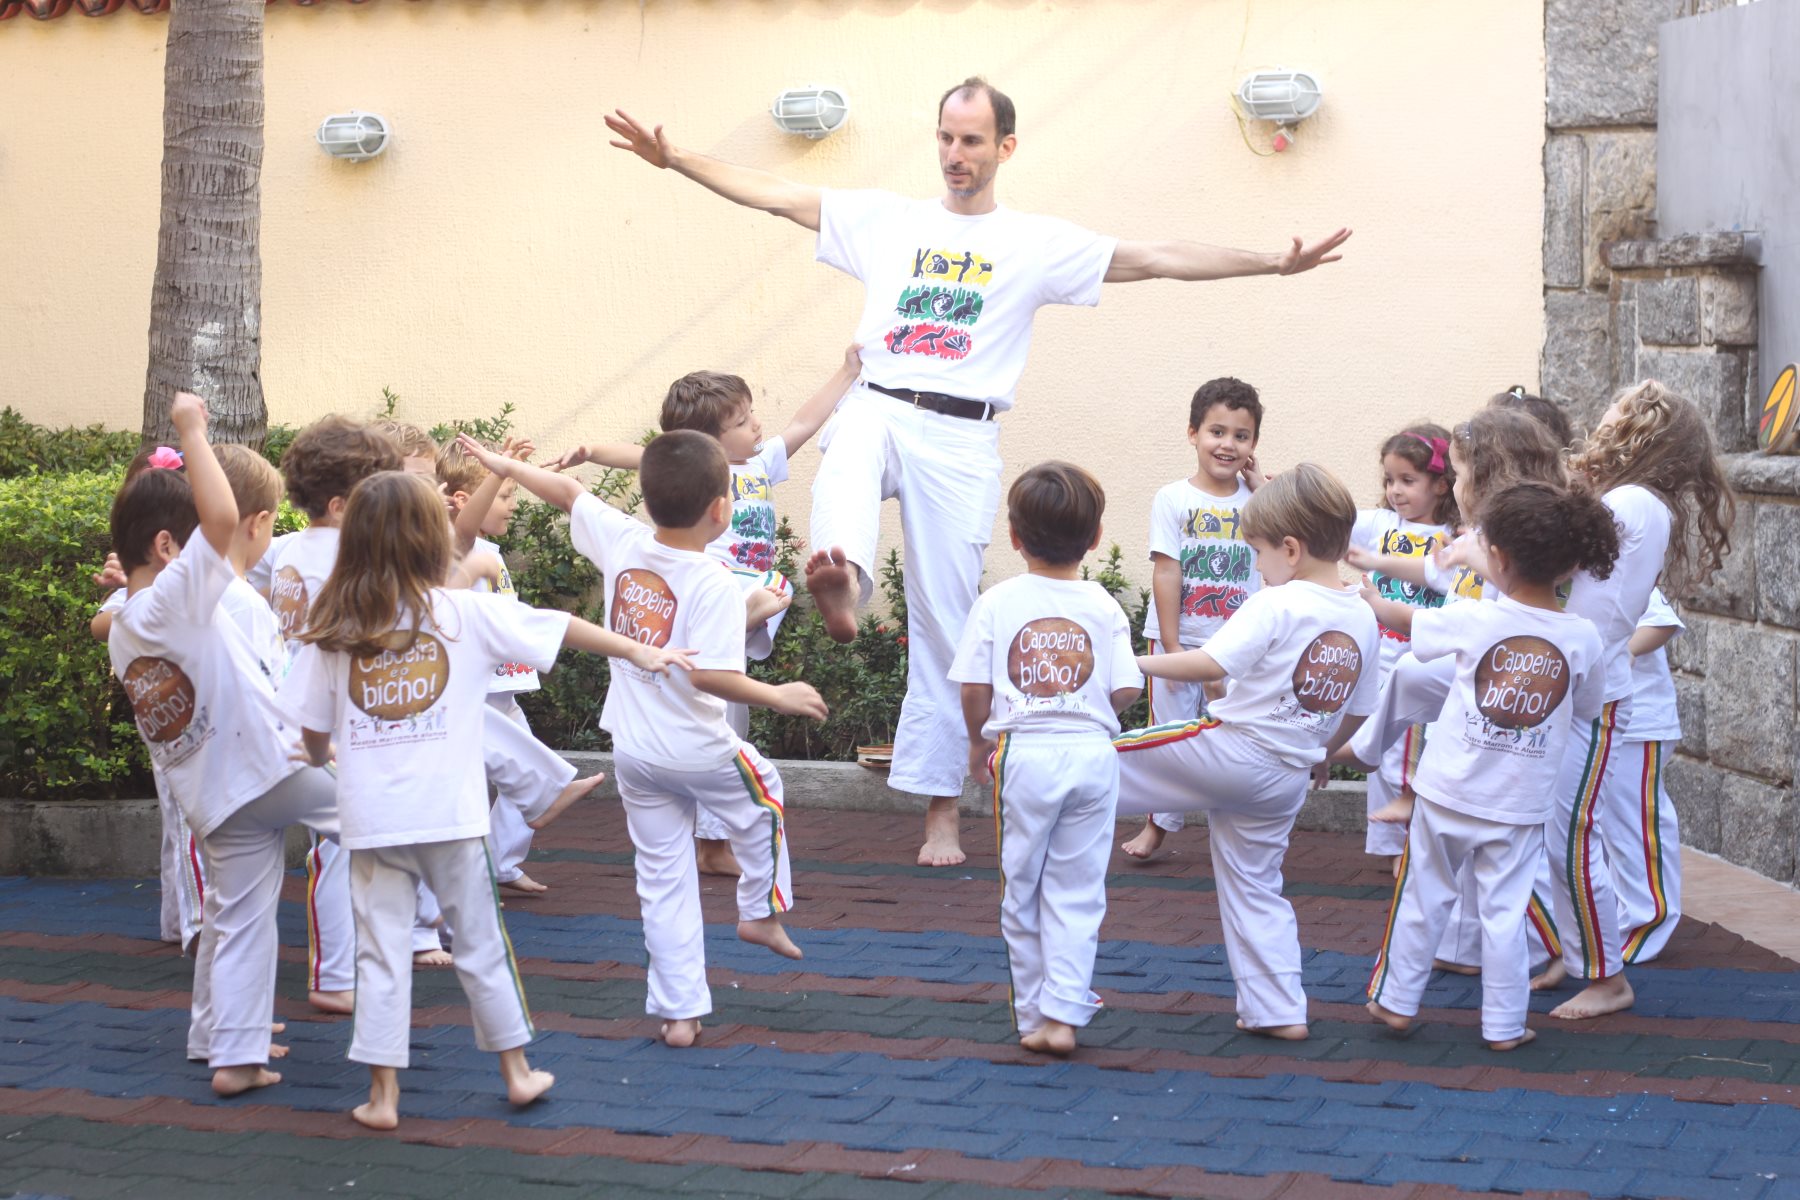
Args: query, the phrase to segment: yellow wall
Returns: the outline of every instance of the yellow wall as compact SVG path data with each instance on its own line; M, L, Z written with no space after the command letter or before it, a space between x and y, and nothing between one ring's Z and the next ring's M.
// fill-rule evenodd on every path
M1140 574L1149 499L1157 486L1195 469L1184 435L1187 398L1202 379L1232 373L1258 385L1270 410L1262 450L1272 469L1309 457L1327 463L1372 503L1376 443L1413 417L1454 420L1493 390L1536 380L1541 331L1542 10L1517 0L713 0L380 1L267 10L263 374L272 420L297 424L335 408L368 409L386 384L403 394L403 414L429 422L514 403L541 447L633 433L651 423L667 381L700 366L739 372L756 384L764 427L774 429L838 358L861 305L856 283L811 260L811 235L776 219L739 210L608 147L600 115L614 105L665 123L677 142L820 184L938 190L932 128L938 92L967 73L986 72L1020 107L1020 149L1001 175L1002 200L1130 238L1184 237L1261 249L1346 224L1357 228L1343 263L1302 278L1110 287L1100 310L1047 309L1001 445L1011 471L1052 456L1094 467L1112 496L1107 523ZM0 72L13 96L37 96L30 118L0 128L0 397L36 421L138 424L155 247L164 17L115 16L0 25ZM1247 69L1304 66L1322 77L1327 99L1286 156L1258 159L1245 148L1225 97ZM850 126L818 144L777 133L764 110L782 87L840 84L853 101ZM385 114L397 135L385 157L359 166L329 160L310 141L323 115L354 107ZM777 503L804 526L815 453L807 451ZM990 555L990 578L1016 569L1003 544Z

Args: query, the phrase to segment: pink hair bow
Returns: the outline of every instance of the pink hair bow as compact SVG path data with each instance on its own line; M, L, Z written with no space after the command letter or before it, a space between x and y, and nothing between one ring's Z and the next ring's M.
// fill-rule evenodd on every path
M1432 452L1432 457L1427 467L1428 472L1435 475L1443 475L1447 468L1446 456L1449 442L1442 438L1425 436L1409 432L1408 434L1429 447Z
M149 457L146 464L149 469L164 469L179 470L183 468L184 462L180 452L168 446L158 446Z

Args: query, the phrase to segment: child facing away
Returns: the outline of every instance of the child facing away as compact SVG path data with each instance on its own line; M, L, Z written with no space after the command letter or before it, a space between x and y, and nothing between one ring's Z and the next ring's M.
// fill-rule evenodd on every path
M328 836L338 832L335 786L328 773L302 764L295 755L296 730L280 721L274 691L278 654L273 620L263 602L240 576L268 546L280 490L272 468L241 446L220 448L234 466L229 478L206 438L207 410L200 398L183 392L175 397L170 418L180 434L188 471L148 470L121 489L111 512L112 540L128 579L128 597L113 619L108 640L109 657L131 703L140 734L199 842L209 882L194 978L188 1053L212 1066L214 1091L227 1096L280 1081L268 1068L278 937L276 924L287 826L299 823Z
M425 478L387 470L356 484L344 509L335 568L316 599L279 699L303 733L307 753L316 765L336 756L343 845L350 857L351 904L356 926L356 1015L349 1057L370 1067L370 1099L351 1113L363 1126L392 1130L399 1121L398 1071L409 1064L413 927L420 884L430 889L456 933L455 969L470 1006L478 1047L498 1053L509 1101L530 1104L552 1085L551 1075L530 1068L523 1048L534 1034L499 909L487 845L488 805L481 752L488 680L498 663L521 660L547 670L563 646L620 657L648 675L687 665L685 652L631 641L558 611L532 609L510 598L444 588L453 560L441 496Z
M1295 816L1306 798L1311 771L1376 706L1378 634L1375 617L1356 587L1345 587L1337 571L1356 519L1355 503L1342 483L1321 467L1305 462L1260 487L1243 509L1243 534L1253 549L1264 584L1200 650L1141 657L1138 666L1147 675L1197 682L1228 682L1223 698L1210 704L1207 717L1126 732L1114 741L1120 752L1120 812L1206 811L1227 956L1237 990L1238 1027L1246 1031L1295 1041L1308 1035L1298 930L1292 906L1282 895L1282 862Z
M1264 411L1256 388L1230 376L1202 383L1190 401L1187 439L1197 455L1195 473L1162 487L1153 499L1149 537L1153 582L1143 630L1152 656L1200 648L1262 584L1242 532L1242 511L1258 481L1255 456ZM1154 677L1147 683L1151 725L1185 721L1205 714L1208 699L1223 694L1214 684ZM1120 847L1131 858L1148 859L1160 849L1166 833L1183 829L1183 813L1152 813L1139 833Z
M1384 942L1368 986L1369 1012L1395 1030L1407 1030L1415 1016L1447 921L1468 880L1474 887L1464 906L1472 909L1481 926L1482 1036L1492 1050L1507 1051L1536 1037L1525 1023L1530 991L1525 915L1544 852L1544 825L1553 810L1553 791L1572 728L1594 720L1601 708L1605 667L1600 636L1588 619L1563 611L1555 585L1578 568L1601 580L1611 572L1620 545L1607 507L1585 491L1525 481L1494 494L1479 511L1486 578L1501 593L1493 602L1455 605L1413 616L1411 654L1422 663L1448 658L1455 673L1436 732L1426 744L1414 784L1415 800Z
M1110 741L1119 731L1117 713L1134 703L1142 687L1125 613L1097 582L1080 579L1080 561L1099 544L1106 496L1091 474L1066 462L1046 462L1023 472L1008 493L1008 520L1012 543L1027 563L1028 573L1000 582L976 599L949 677L961 684L962 706L970 740L970 772L978 782L992 782L1002 884L1001 925L1008 949L1013 1019L1025 1049L1067 1055L1101 1003L1091 987L1099 930L1106 908L1105 879L1118 795L1119 758Z
M786 714L822 719L828 710L815 689L802 681L770 686L745 674L746 610L742 588L706 549L728 526L732 509L730 469L720 441L695 430L664 433L645 447L639 467L645 508L653 525L646 525L597 499L572 478L498 456L465 437L461 444L491 471L515 480L543 500L569 513L573 546L596 564L605 579L607 625L637 645L692 647L690 673L662 676L616 659L599 724L613 736L616 777L630 830L649 966L646 1012L662 1019L662 1039L672 1047L692 1046L712 1005L705 974L702 918L694 841L695 811L702 803L724 822L741 871L737 889L739 938L797 960L802 955L780 923L793 901L783 818L781 778L772 764L734 732L726 718L726 702L764 705Z

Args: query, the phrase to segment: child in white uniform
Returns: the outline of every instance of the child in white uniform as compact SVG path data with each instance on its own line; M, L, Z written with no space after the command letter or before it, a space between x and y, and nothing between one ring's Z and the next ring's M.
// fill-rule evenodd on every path
M1355 503L1341 483L1314 464L1302 464L1261 486L1244 508L1244 534L1254 549L1264 585L1201 650L1140 658L1144 674L1206 682L1229 681L1223 698L1209 706L1208 718L1128 732L1114 741L1121 753L1120 812L1203 810L1208 816L1211 850L1229 963L1238 993L1239 1027L1286 1040L1307 1037L1306 999L1302 990L1298 931L1292 907L1282 895L1282 865L1291 826L1307 794L1310 772L1374 707L1378 695L1376 619L1356 588L1343 586L1337 571L1355 521Z
M1535 1036L1524 1024L1530 991L1525 926L1527 905L1543 854L1543 825L1553 808L1552 793L1571 728L1594 719L1600 709L1605 669L1600 637L1588 620L1561 610L1555 584L1578 567L1602 578L1611 570L1619 546L1608 509L1589 494L1544 483L1518 483L1492 496L1480 509L1485 572L1501 594L1492 603L1460 604L1414 615L1411 653L1421 662L1450 658L1455 673L1442 716L1424 750L1415 783L1416 797L1384 942L1368 987L1370 1013L1397 1030L1411 1026L1452 906L1467 879L1473 886L1471 905L1481 926L1482 1036L1492 1050L1510 1050Z
M1013 1018L1023 1046L1036 1051L1067 1055L1101 1003L1091 986L1100 925L1106 909L1105 878L1117 803L1119 760L1110 740L1119 730L1117 713L1134 702L1142 687L1125 614L1100 584L1079 578L1081 559L1099 544L1105 496L1097 480L1077 466L1054 461L1031 468L1016 480L1007 499L1011 538L1029 570L982 593L971 612L950 677L962 685L962 705L970 739L970 773L980 782L992 781L1002 883L1001 926L1008 948Z
M1247 383L1225 376L1202 384L1191 399L1187 438L1196 452L1196 473L1163 487L1153 499L1149 536L1153 586L1142 629L1152 655L1201 647L1262 583L1241 530L1242 510L1255 484L1255 453L1264 412L1257 391ZM1154 679L1147 682L1151 725L1184 721L1206 714L1207 686L1186 680ZM1158 851L1166 833L1183 829L1184 813L1153 813L1139 833L1120 847L1131 858L1148 859Z
M1681 859L1678 815L1665 787L1664 765L1683 735L1665 646L1686 627L1659 589L1653 589L1647 609L1630 641L1633 680L1631 708L1619 731L1619 761L1604 781L1602 828L1620 910L1623 961L1628 964L1653 961L1660 953L1679 924L1681 912Z
M441 498L424 478L390 470L357 483L343 512L341 545L333 573L313 603L299 651L280 694L316 764L336 756L344 848L350 855L351 897L356 923L356 1016L349 1057L370 1066L371 1096L351 1114L365 1126L388 1130L398 1125L398 1069L408 1066L412 974L411 931L421 882L434 894L457 935L455 968L471 1009L477 1046L499 1054L508 1097L515 1105L532 1102L552 1085L551 1075L530 1070L523 1049L533 1033L523 991L503 927L486 842L489 821L481 750L488 681L497 663L520 660L547 669L563 646L625 657L646 673L686 664L681 653L631 642L559 611L530 609L512 599L443 588L452 566L451 542Z
M741 588L706 548L727 526L731 510L729 466L718 439L689 430L663 434L644 448L640 484L653 528L598 500L571 478L491 454L468 437L461 443L490 470L514 479L543 500L570 513L572 544L599 567L606 581L606 617L612 630L645 646L692 646L693 673L660 677L616 659L600 723L613 737L616 775L631 834L649 965L647 1011L663 1019L663 1040L672 1047L692 1045L712 1004L705 974L702 919L693 838L696 807L703 802L724 821L741 871L737 891L740 938L797 960L801 955L779 920L793 903L783 817L781 780L773 765L734 733L725 717L725 702L764 705L788 714L823 718L826 707L812 686L796 682L775 687L744 674L745 604Z

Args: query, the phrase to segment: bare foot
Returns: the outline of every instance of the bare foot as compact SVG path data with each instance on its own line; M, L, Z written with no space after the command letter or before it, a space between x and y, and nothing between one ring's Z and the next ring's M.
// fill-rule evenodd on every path
M930 801L925 820L925 841L918 855L918 865L937 867L959 865L967 859L960 845L959 817L956 797L933 797Z
M740 921L738 925L738 937L748 943L763 946L784 957L797 960L803 957L801 949L794 943L777 917L771 915L762 919L751 921Z
M215 1093L223 1097L234 1096L253 1089L265 1087L280 1082L282 1076L259 1065L244 1065L220 1068L213 1073L212 1086Z
M309 992L308 1001L311 1006L318 1011L340 1015L351 1015L354 1010L354 991L321 991L315 990Z
M1164 830L1155 824L1154 820L1147 819L1143 828L1135 837L1121 844L1120 849L1129 857L1142 860L1147 860L1153 857L1161 847L1166 835Z
M1248 1025L1240 1018L1235 1024L1240 1031L1253 1035L1268 1037L1280 1040L1293 1041L1307 1040L1310 1032L1307 1024L1298 1024L1258 1027Z
M1368 818L1370 822L1404 824L1410 821L1415 803L1411 797L1402 796L1390 801L1369 814Z
M691 1018L678 1020L666 1021L661 1025L661 1037L665 1044L672 1048L686 1048L695 1044L702 1029L701 1022L697 1019Z
M545 893L549 890L548 886L521 872L519 876L514 879L500 882L497 886L504 891L520 895L536 895Z
M736 858L729 841L721 839L697 839L695 843L697 870L702 874L736 878L742 876L742 869Z
M524 1049L520 1047L500 1052L500 1066L509 1102L515 1106L526 1106L541 1098L554 1084L554 1075L547 1071L531 1069L526 1059Z
M1551 1010L1551 1016L1566 1020L1585 1020L1628 1009L1634 1004L1634 993L1624 975L1618 974L1605 979L1594 981L1571 999Z
M414 967L448 967L453 965L453 957L451 953L442 949L416 952L413 957Z
M1567 970L1561 959L1557 958L1552 960L1544 972L1532 978L1530 985L1531 991L1542 991L1553 990L1561 985L1567 977Z
M532 830L541 830L550 824L574 803L588 795L604 781L606 775L602 772L589 777L575 779L565 786L542 815L526 823ZM544 890L540 884L539 890Z
M1405 1032L1411 1027L1413 1018L1396 1013L1386 1008L1375 1001L1371 1000L1366 1006L1371 1015L1377 1020L1396 1032Z
M368 1128L379 1130L397 1129L399 1092L396 1068L371 1066L370 1071L371 1080L369 1100L351 1111L353 1119Z
M788 608L792 602L792 593L784 595L770 588L757 587L746 594L747 628L752 630L768 621L772 617Z
M282 1059L290 1055L289 1047L272 1041L269 1046L269 1059L274 1060Z
M842 548L834 547L827 550L818 550L809 559L805 568L807 588L830 636L839 643L849 643L857 637L855 611L861 595L858 568L849 562Z
M1400 877L1403 858L1401 855L1393 855L1390 862L1392 876L1396 879Z
M1043 1027L1020 1038L1020 1045L1030 1051L1060 1056L1072 1054L1078 1045L1074 1028L1062 1022L1047 1020Z
M1465 976L1474 976L1480 973L1480 966L1471 966L1439 958L1433 961L1433 969L1453 974Z
M1491 1050L1499 1052L1509 1051L1518 1047L1534 1041L1538 1035L1528 1027L1520 1037L1500 1041L1488 1042L1487 1046Z

